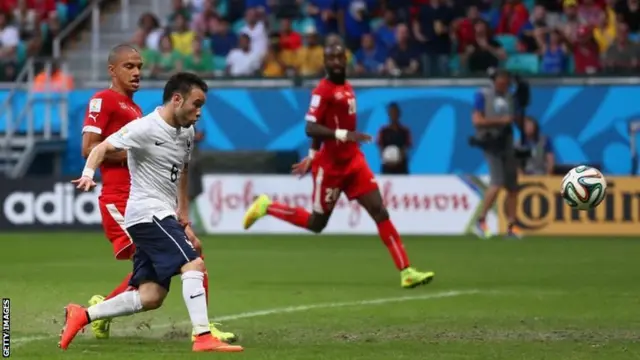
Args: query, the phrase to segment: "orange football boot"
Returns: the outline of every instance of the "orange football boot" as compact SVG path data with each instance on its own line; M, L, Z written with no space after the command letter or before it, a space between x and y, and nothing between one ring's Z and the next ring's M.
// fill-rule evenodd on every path
M197 335L193 343L192 350L195 352L243 352L243 347L236 345L230 345L226 343L219 340L209 333L205 333L207 334Z
M70 304L65 307L65 321L63 329L61 333L60 340L58 345L61 349L66 350L75 337L85 326L89 324L89 320L87 315L86 310L83 306L75 304Z

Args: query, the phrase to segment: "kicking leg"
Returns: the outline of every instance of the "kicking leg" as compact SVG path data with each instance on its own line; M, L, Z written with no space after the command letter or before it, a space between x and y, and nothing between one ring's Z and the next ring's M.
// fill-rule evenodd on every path
M434 272L419 272L411 267L402 240L395 227L391 221L387 210L383 203L383 200L379 190L375 189L357 197L357 201L370 215L377 225L380 238L388 249L397 269L401 271L401 285L405 288L411 288L428 283L434 278Z
M66 350L79 331L90 323L133 314L138 312L155 309L160 307L167 293L168 286L165 288L152 281L157 278L151 258L144 252L138 249L134 258L134 270L130 285L139 289L124 292L112 298L86 308L76 304L70 304L65 307L65 324L60 338L59 347Z
M131 260L135 252L135 248L129 235L124 229L125 224L123 214L126 207L126 200L122 201L113 199L115 201L99 201L99 208L101 212L105 234L112 245L116 260ZM128 290L132 273L128 273L116 288L111 291L106 297L99 295L92 296L89 301L89 306L97 305L122 293ZM110 332L111 318L106 318L91 322L91 329L96 339L105 339L109 338Z
M330 217L331 213L319 212L315 211L311 213L300 207L291 207L285 204L278 202L274 202L269 199L267 195L260 195L254 202L245 215L245 229L247 229L259 219L267 215L272 216L296 226L310 231L316 233L321 233L326 226Z
M320 233L326 226L336 202L341 194L340 188L341 180L335 176L326 177L324 169L318 165L312 171L314 180L312 197L313 207L313 212L311 213L300 207L292 207L282 203L273 201L266 195L261 195L256 198L245 214L243 221L244 229L248 229L258 220L267 215L272 216L296 226L310 231L316 233Z

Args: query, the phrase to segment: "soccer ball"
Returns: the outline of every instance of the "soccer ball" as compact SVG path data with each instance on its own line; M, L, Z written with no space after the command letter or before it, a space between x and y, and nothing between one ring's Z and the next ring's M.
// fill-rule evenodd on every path
M561 190L561 194L565 202L571 207L580 210L587 210L595 208L601 203L605 196L607 187L606 180L602 174L597 168L581 165L570 170L562 181Z
M384 164L395 164L399 162L400 161L402 156L400 148L394 145L390 145L390 146L385 147L382 153L382 159Z

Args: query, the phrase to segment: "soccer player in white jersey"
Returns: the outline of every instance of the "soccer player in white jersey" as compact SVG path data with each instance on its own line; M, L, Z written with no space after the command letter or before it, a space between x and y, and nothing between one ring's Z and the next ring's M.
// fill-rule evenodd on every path
M194 124L198 119L206 99L207 85L196 75L189 73L178 73L170 78L164 89L163 98L164 105L145 117L133 121L106 139L91 151L81 178L73 181L81 190L88 191L97 185L93 180L94 173L104 159L106 154L127 150L131 181L131 189L125 212L125 226L136 247L133 263L134 267L130 285L138 290L127 291L103 302L86 308L76 304L69 304L65 309L65 326L62 332L59 346L66 350L76 334L92 321L124 316L160 307L168 293L172 276L180 273L183 286L183 296L196 336L192 351L240 352L244 349L240 346L228 345L213 336L210 332L203 280L205 270L205 264L189 241L182 224L188 223L188 212L187 170L194 139Z

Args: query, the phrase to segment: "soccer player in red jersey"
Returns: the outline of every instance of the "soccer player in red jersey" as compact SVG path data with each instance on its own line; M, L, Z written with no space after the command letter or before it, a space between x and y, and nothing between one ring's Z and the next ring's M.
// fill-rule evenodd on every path
M111 50L108 60L108 69L111 79L111 86L107 89L97 92L90 100L82 131L82 154L86 159L93 148L99 144L110 135L121 129L125 125L143 115L141 109L133 100L133 94L139 90L141 70L143 63L140 53L132 46L124 44L115 47ZM136 249L124 227L124 215L130 188L130 177L127 165L127 151L107 155L100 169L102 176L102 189L99 198L99 204L104 232L107 238L111 242L116 260L131 260ZM89 301L89 305L94 305L128 290L131 274L130 272L108 296L94 295ZM109 338L110 320L100 320L92 323L91 328L97 339ZM211 333L222 341L231 342L236 340L235 334L220 331L211 323ZM186 231L195 247L201 251L200 242L189 226ZM205 273L204 284L208 300L208 278Z
M401 272L401 287L410 288L429 283L434 277L434 272L420 272L411 267L400 236L391 221L373 173L366 162L364 155L360 149L359 143L372 141L370 136L356 131L356 101L353 89L346 79L346 50L342 44L334 42L326 46L324 52L324 63L327 75L312 92L310 107L306 117L306 133L313 141L308 157L294 166L294 173L303 174L311 170L313 178L313 212L309 213L303 208L293 208L281 203L272 201L265 195L259 196L248 210L244 218L244 228L247 229L263 216L269 215L318 234L324 229L328 222L335 204L342 192L351 200L355 199L370 215L377 225L380 237L389 250L397 269Z

